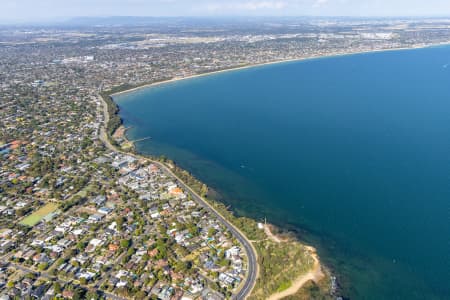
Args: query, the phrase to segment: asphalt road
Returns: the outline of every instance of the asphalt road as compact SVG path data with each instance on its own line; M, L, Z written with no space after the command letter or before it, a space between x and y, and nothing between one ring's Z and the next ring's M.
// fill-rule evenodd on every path
M182 181L171 171L164 165L158 162L153 162L159 165L165 172L174 177L178 179L178 184L185 190L189 192L193 199L206 209L212 214L221 222L226 226L229 231L234 235L243 246L248 257L248 261L247 276L245 277L245 281L241 288L236 295L233 295L232 299L245 299L251 292L256 281L257 273L257 261L256 252L252 246L250 241L234 226L230 223L219 213L213 208L204 200L188 186Z
M165 165L159 162L148 159L150 161L159 166L166 173L177 179L179 185L185 190L189 192L193 199L215 216L220 221L221 221L243 246L248 258L247 269L247 273L243 283L239 290L232 298L237 300L246 299L250 294L256 282L258 271L258 266L256 250L253 247L251 243L238 228L230 223L208 203L186 184ZM108 122L109 116L107 109L107 104L104 102L102 97L99 97L103 103L104 123L100 131L100 138L104 143L106 147L113 151L123 153L117 149L110 143L106 133L105 126ZM124 153L125 154L134 156L140 158L139 156L128 153Z

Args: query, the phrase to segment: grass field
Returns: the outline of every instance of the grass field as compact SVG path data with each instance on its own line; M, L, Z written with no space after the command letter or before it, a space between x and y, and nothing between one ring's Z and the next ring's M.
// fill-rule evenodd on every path
M33 226L40 222L44 217L50 213L54 212L58 207L58 205L54 203L49 203L44 206L27 217L23 219L20 223L20 224L28 226Z

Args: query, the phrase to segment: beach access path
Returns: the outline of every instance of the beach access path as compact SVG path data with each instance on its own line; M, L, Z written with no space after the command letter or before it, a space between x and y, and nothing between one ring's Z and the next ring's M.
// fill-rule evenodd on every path
M320 261L318 257L314 248L306 245L306 249L310 252L314 262L313 268L306 273L301 275L294 280L292 282L291 286L285 290L276 293L271 295L267 300L280 300L288 296L296 294L300 288L302 288L307 282L311 280L317 283L324 277L321 267ZM281 243L286 241L271 232L270 225L264 224L264 230L269 239L277 243Z
M291 286L287 289L276 293L271 295L267 300L280 300L288 296L296 294L307 282L311 280L317 283L324 277L321 267L320 262L314 248L309 250L313 251L311 255L314 261L313 269L302 275L293 280Z

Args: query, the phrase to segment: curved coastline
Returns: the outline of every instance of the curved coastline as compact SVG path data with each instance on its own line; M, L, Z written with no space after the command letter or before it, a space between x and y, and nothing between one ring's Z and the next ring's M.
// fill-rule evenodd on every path
M180 178L165 164L159 161L153 160L138 153L128 153L138 158L142 158L158 165L165 172L175 178L184 189L188 191L199 204L210 211L214 215L229 229L244 247L248 261L247 271L245 279L238 288L236 295L233 296L232 299L247 299L251 294L255 286L259 273L258 253L253 244L240 229L226 218L207 201L192 188ZM99 133L99 137L106 147L113 151L121 153L123 152L111 143L111 136L108 132L108 125L111 117L108 103L105 100L103 96L99 96L100 101L102 102L104 121Z
M127 93L162 85L173 83L184 80L192 79L205 76L209 76L226 72L237 71L252 68L260 67L270 65L293 62L325 58L345 56L363 54L369 54L379 52L401 51L406 50L413 50L434 47L445 46L450 43L441 43L439 44L425 45L421 46L417 46L406 48L384 49L375 50L369 51L355 52L339 54L326 55L314 57L315 56L295 59L283 60L264 63L236 67L223 70L209 72L201 74L167 80L155 83L149 84L144 85L139 87L125 90L117 93L111 94L111 96Z
M319 55L315 56L313 55L304 57L278 60L261 63L233 66L231 67L213 71L207 71L203 73L191 75L184 77L175 77L171 79L148 83L143 84L135 87L129 88L108 94L110 97L130 93L141 90L158 86L174 83L181 81L186 81L192 79L209 76L230 72L244 70L248 69L280 64L312 60L355 55L369 54L383 52L388 52L410 50L416 50L420 49L450 45L450 41L445 43L432 44L416 45L409 47L390 48L359 51L339 53L334 53L327 55Z
M248 257L248 271L245 278L238 288L236 294L230 299L254 299L254 294L257 289L257 281L260 276L261 268L259 256L260 256L259 247L253 244L261 241L250 239L247 233L244 233L242 227L235 224L235 218L230 215L227 208L225 214L220 208L221 203L216 200L206 200L202 197L181 178L176 174L179 174L169 168L172 166L156 160L141 153L137 152L136 148L132 144L132 151L127 153L136 157L145 159L157 164L167 172L176 178L182 187L189 191L198 202L203 206L211 210L235 235L242 244ZM297 238L292 236L285 238L281 238L273 233L269 229L261 231L265 238L263 238L276 244L280 247L288 247L295 243L301 247L306 256L309 256L312 261L311 269L302 272L290 281L289 288L273 292L267 296L276 300L281 294L283 298L294 295L302 289L307 283L312 282L316 284L331 276L330 269L323 265L315 249L311 246L306 245ZM114 151L123 152L112 143L112 135L109 134L108 122L111 117L111 111L107 111L110 104L118 106L110 94L106 93L107 97L103 94L99 97L103 103L104 113L104 125L101 129L101 139L104 143L106 147ZM129 143L131 143L126 135L126 128L124 128L123 138ZM118 108L115 112L117 116L119 112ZM304 263L301 259L297 263ZM219 209L215 206L219 203ZM250 220L256 225L256 221ZM273 225L268 225L274 228L277 228ZM310 263L303 265L306 267ZM111 103L106 102L110 99ZM297 266L292 269L296 270Z
M165 163L154 159L138 152L134 149L130 152L124 152L111 143L112 135L108 134L108 122L111 117L108 103L102 94L99 98L103 104L103 110L104 120L103 125L100 130L100 139L106 147L113 151L134 156L134 157L147 160L158 165L168 174L174 177L182 187L190 193L194 199L204 207L212 212L235 236L244 247L248 261L247 272L245 278L238 287L236 293L230 298L235 300L254 298L254 294L257 287L257 281L260 276L261 269L258 247L255 245L262 241L251 240L243 227L236 224L236 219L229 212L227 208L224 213L217 205L217 200L207 200L201 196L189 185L184 180L178 176L176 171L172 170L173 166L169 163ZM277 228L273 225L266 224L261 232L264 236L264 239L281 247L288 247L294 243L302 247L302 251L312 259L312 264L310 269L292 279L288 288L271 293L268 297L275 300L294 295L302 289L307 283L312 282L318 284L331 275L329 269L322 264L315 248L304 244L299 240L291 236L283 237L272 233L271 228ZM126 132L127 128L123 128L123 137L127 142ZM256 226L256 221L250 219L254 224ZM303 263L302 259L298 262Z
M260 275L260 265L259 252L254 244L262 241L251 240L241 227L235 224L235 220L216 207L217 200L206 200L200 195L171 169L171 165L156 160L143 154L137 152L133 146L132 152L124 152L111 143L112 135L108 134L108 122L111 117L108 104L105 100L103 95L99 97L103 104L104 123L100 130L100 139L106 147L114 151L135 156L137 158L148 160L158 165L167 173L176 178L180 185L192 195L194 199L203 206L211 211L232 232L244 247L248 261L248 267L245 279L239 286L236 294L230 298L238 300L251 298L256 289L258 279ZM272 233L271 228L277 228L273 225L266 224L262 232L266 239L281 247L296 243L300 244L303 248L305 253L311 257L313 263L310 269L294 278L287 289L276 291L269 295L270 299L280 299L294 295L302 289L307 283L312 282L317 284L328 277L325 276L331 276L330 271L327 267L322 264L315 248L304 244L296 238L291 237L282 237ZM123 138L128 141L125 133L127 128L124 128Z

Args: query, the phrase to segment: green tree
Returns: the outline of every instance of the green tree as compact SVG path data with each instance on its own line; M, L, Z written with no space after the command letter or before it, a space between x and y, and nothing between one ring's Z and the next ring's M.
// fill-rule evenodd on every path
M33 273L27 273L25 276L27 278L36 280L34 279L36 279L36 275Z
M129 248L131 244L131 241L128 239L122 239L120 242L120 246L125 249Z
M82 252L83 252L86 246L86 243L82 241L79 241L76 246L79 251Z
M141 300L146 298L147 294L145 291L139 290L141 291L139 291L135 294L135 298L138 300Z
M208 192L208 187L204 184L202 184L202 186L200 190L200 194L202 197L206 197Z
M132 256L135 252L135 249L133 247L129 247L131 248L128 248L127 253L128 256Z
M217 230L215 228L211 227L210 229L209 227L208 233L208 237L213 237L217 232Z
M118 217L115 220L118 229L121 229L125 221L125 218L122 216Z
M96 300L100 299L100 296L97 291L93 289L89 289L86 294L86 299L89 300Z
M61 293L61 286L59 282L54 282L53 284L53 288L56 295L57 294Z
M41 271L43 271L47 269L48 267L48 263L46 262L42 262L44 263L40 263L38 266L38 269Z
M180 260L176 262L174 266L174 270L177 272L181 272L184 273L188 271L192 266L192 263L189 261L182 261Z

